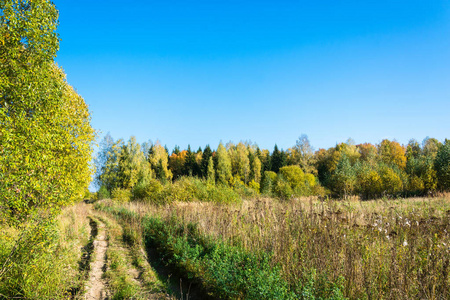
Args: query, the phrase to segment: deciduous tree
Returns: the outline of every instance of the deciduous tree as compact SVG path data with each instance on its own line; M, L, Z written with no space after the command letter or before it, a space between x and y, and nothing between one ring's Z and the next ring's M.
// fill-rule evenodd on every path
M450 140L446 139L443 145L440 146L438 151L436 157L434 164L438 181L439 188L442 190L450 190Z
M226 149L223 145L222 143L219 143L216 154L217 159L216 174L216 182L220 184L229 184L230 180L232 179L231 166L231 162Z
M24 218L35 208L59 207L82 198L91 178L92 170L90 166L92 151L92 143L95 137L94 132L90 124L90 116L88 108L84 101L67 82L64 73L53 61L59 46L59 41L56 31L58 20L58 13L52 2L44 0L23 1L1 0L0 5L0 133L0 211L12 220Z
M384 139L378 147L378 152L380 157L383 162L391 166L397 166L400 170L405 170L406 165L406 161L405 150L399 143L395 141L391 141Z
M161 145L159 141L158 141L150 147L149 155L148 159L156 178L162 181L168 181L172 180L173 174L168 168L168 154L166 149Z
M305 173L309 173L312 174L317 175L317 171L315 167L315 161L314 150L310 143L307 134L302 134L296 142L296 144L293 148L295 159L295 164L299 165Z

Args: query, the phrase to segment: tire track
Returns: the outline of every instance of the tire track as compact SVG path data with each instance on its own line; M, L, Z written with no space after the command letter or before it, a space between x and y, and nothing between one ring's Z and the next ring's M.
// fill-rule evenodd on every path
M108 299L109 295L106 283L102 276L105 270L106 264L106 252L108 245L106 238L105 224L97 220L95 221L91 220L91 235L96 238L93 242L94 249L92 255L92 262L90 263L90 267L89 278L86 285L86 292L83 299L89 300L93 300Z

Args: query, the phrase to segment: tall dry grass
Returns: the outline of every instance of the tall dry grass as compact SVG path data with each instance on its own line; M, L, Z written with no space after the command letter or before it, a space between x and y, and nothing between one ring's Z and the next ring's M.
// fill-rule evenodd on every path
M165 206L156 206L140 203L126 203L127 208L144 215L148 214L167 219L175 216L184 223L196 223L203 233L242 247L250 251L262 250L272 254L272 264L281 266L283 275L294 288L310 284L316 289L325 289L332 283L340 282L345 296L354 299L450 299L450 282L448 270L450 253L450 197L365 201L319 201L312 198L281 202L266 198L233 205L222 205L211 203L176 203Z

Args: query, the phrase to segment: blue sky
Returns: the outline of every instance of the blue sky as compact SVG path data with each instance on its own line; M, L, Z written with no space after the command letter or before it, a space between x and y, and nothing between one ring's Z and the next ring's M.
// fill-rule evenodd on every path
M358 143L366 142L379 143L383 138L395 139L406 144L411 137L421 140L427 136L439 139L450 138L450 5L448 1L217 1L72 1L54 0L60 12L60 50L56 60L65 70L68 80L89 105L92 112L92 125L103 135L109 132L115 139L136 136L139 142L158 139L172 149L176 144L185 149L189 143L193 149L210 144L214 149L219 142L250 140L265 148L273 149L275 143L285 149L291 147L302 133L307 134L314 148L328 148L351 137Z

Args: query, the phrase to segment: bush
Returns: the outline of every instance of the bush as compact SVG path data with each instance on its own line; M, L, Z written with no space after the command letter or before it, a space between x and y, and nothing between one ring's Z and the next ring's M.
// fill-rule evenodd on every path
M205 195L201 194L201 189L199 189L200 184L195 182L197 179L190 177L182 177L176 181L172 184L169 184L164 187L164 190L161 195L165 202L171 202L175 201L190 202L196 200L201 200L198 198L205 198Z
M161 196L161 194L164 189L163 185L157 180L153 179L149 181L142 181L137 184L133 189L133 199L138 200L142 200L149 201L157 203L160 202Z
M384 192L393 195L397 194L402 191L403 187L403 183L401 178L392 168L385 166L383 166L380 171L381 179Z
M287 166L280 168L279 173L279 175L282 175L284 179L288 182L292 189L298 189L300 190L304 188L305 180L305 175L301 168L297 165L289 165L291 166Z
M272 194L273 187L277 179L277 175L275 172L269 171L265 171L261 185L261 193L267 195L267 196L271 196Z
M77 219L76 211L69 209L58 217L42 212L31 217L18 228L6 226L0 227L0 299L12 299L16 298L27 299L70 299L69 291L76 291L82 287L83 283L80 278L79 265L80 246L88 240L88 232L81 227L82 224L87 225L83 218Z
M411 175L409 178L408 185L408 191L417 194L423 191L424 189L424 184L423 180L419 177L415 175Z
M283 199L288 199L294 196L305 196L314 194L320 189L316 189L317 184L316 179L313 174L305 174L298 165L291 165L280 168L278 176L275 172L266 172L262 183L261 192L269 196L274 196ZM325 191L319 191L323 193Z
M249 181L249 188L250 188L256 191L258 195L260 192L260 185L259 183L254 181L253 179L250 183Z
M251 188L245 185L243 181L242 181L238 178L234 177L235 179L232 185L234 191L235 191L241 196L247 198L253 198L257 197L258 193L258 192Z
M357 188L358 192L362 194L365 199L373 198L380 195L382 191L382 187L383 185L382 180L380 176L377 171L372 169L371 166L363 164L364 165L360 165L357 171Z
M102 185L99 190L97 194L97 198L98 200L107 199L111 198L111 196L109 192L105 186L103 185Z
M283 178L282 176L278 176L278 178L276 182L275 183L273 190L273 194L274 194L278 197L286 200L291 198L294 196L294 192L291 186L288 181Z
M129 202L131 198L132 194L130 190L118 188L115 188L112 192L112 197L115 201L116 200L123 202Z
M270 255L263 253L249 252L236 246L231 246L201 235L194 224L182 225L174 217L166 223L159 219L147 217L143 219L144 239L147 247L156 248L169 263L187 277L196 279L203 283L213 296L222 299L294 299L294 295L289 290L289 285L282 277L278 266L272 267L270 263Z
M195 201L208 201L220 203L236 203L242 201L239 193L227 185L215 185L207 182L207 180L198 179L198 178L185 176L177 180L173 184L169 183L163 186L154 182L154 188L150 188L151 200L156 201L159 203L170 203L174 201L190 202ZM250 194L248 193L256 194L253 190L246 188L242 193Z
M239 194L234 190L226 185L221 185L213 186L215 185L212 185L208 186L208 197L207 201L208 201L227 204L228 203L238 203L242 201L242 200Z

